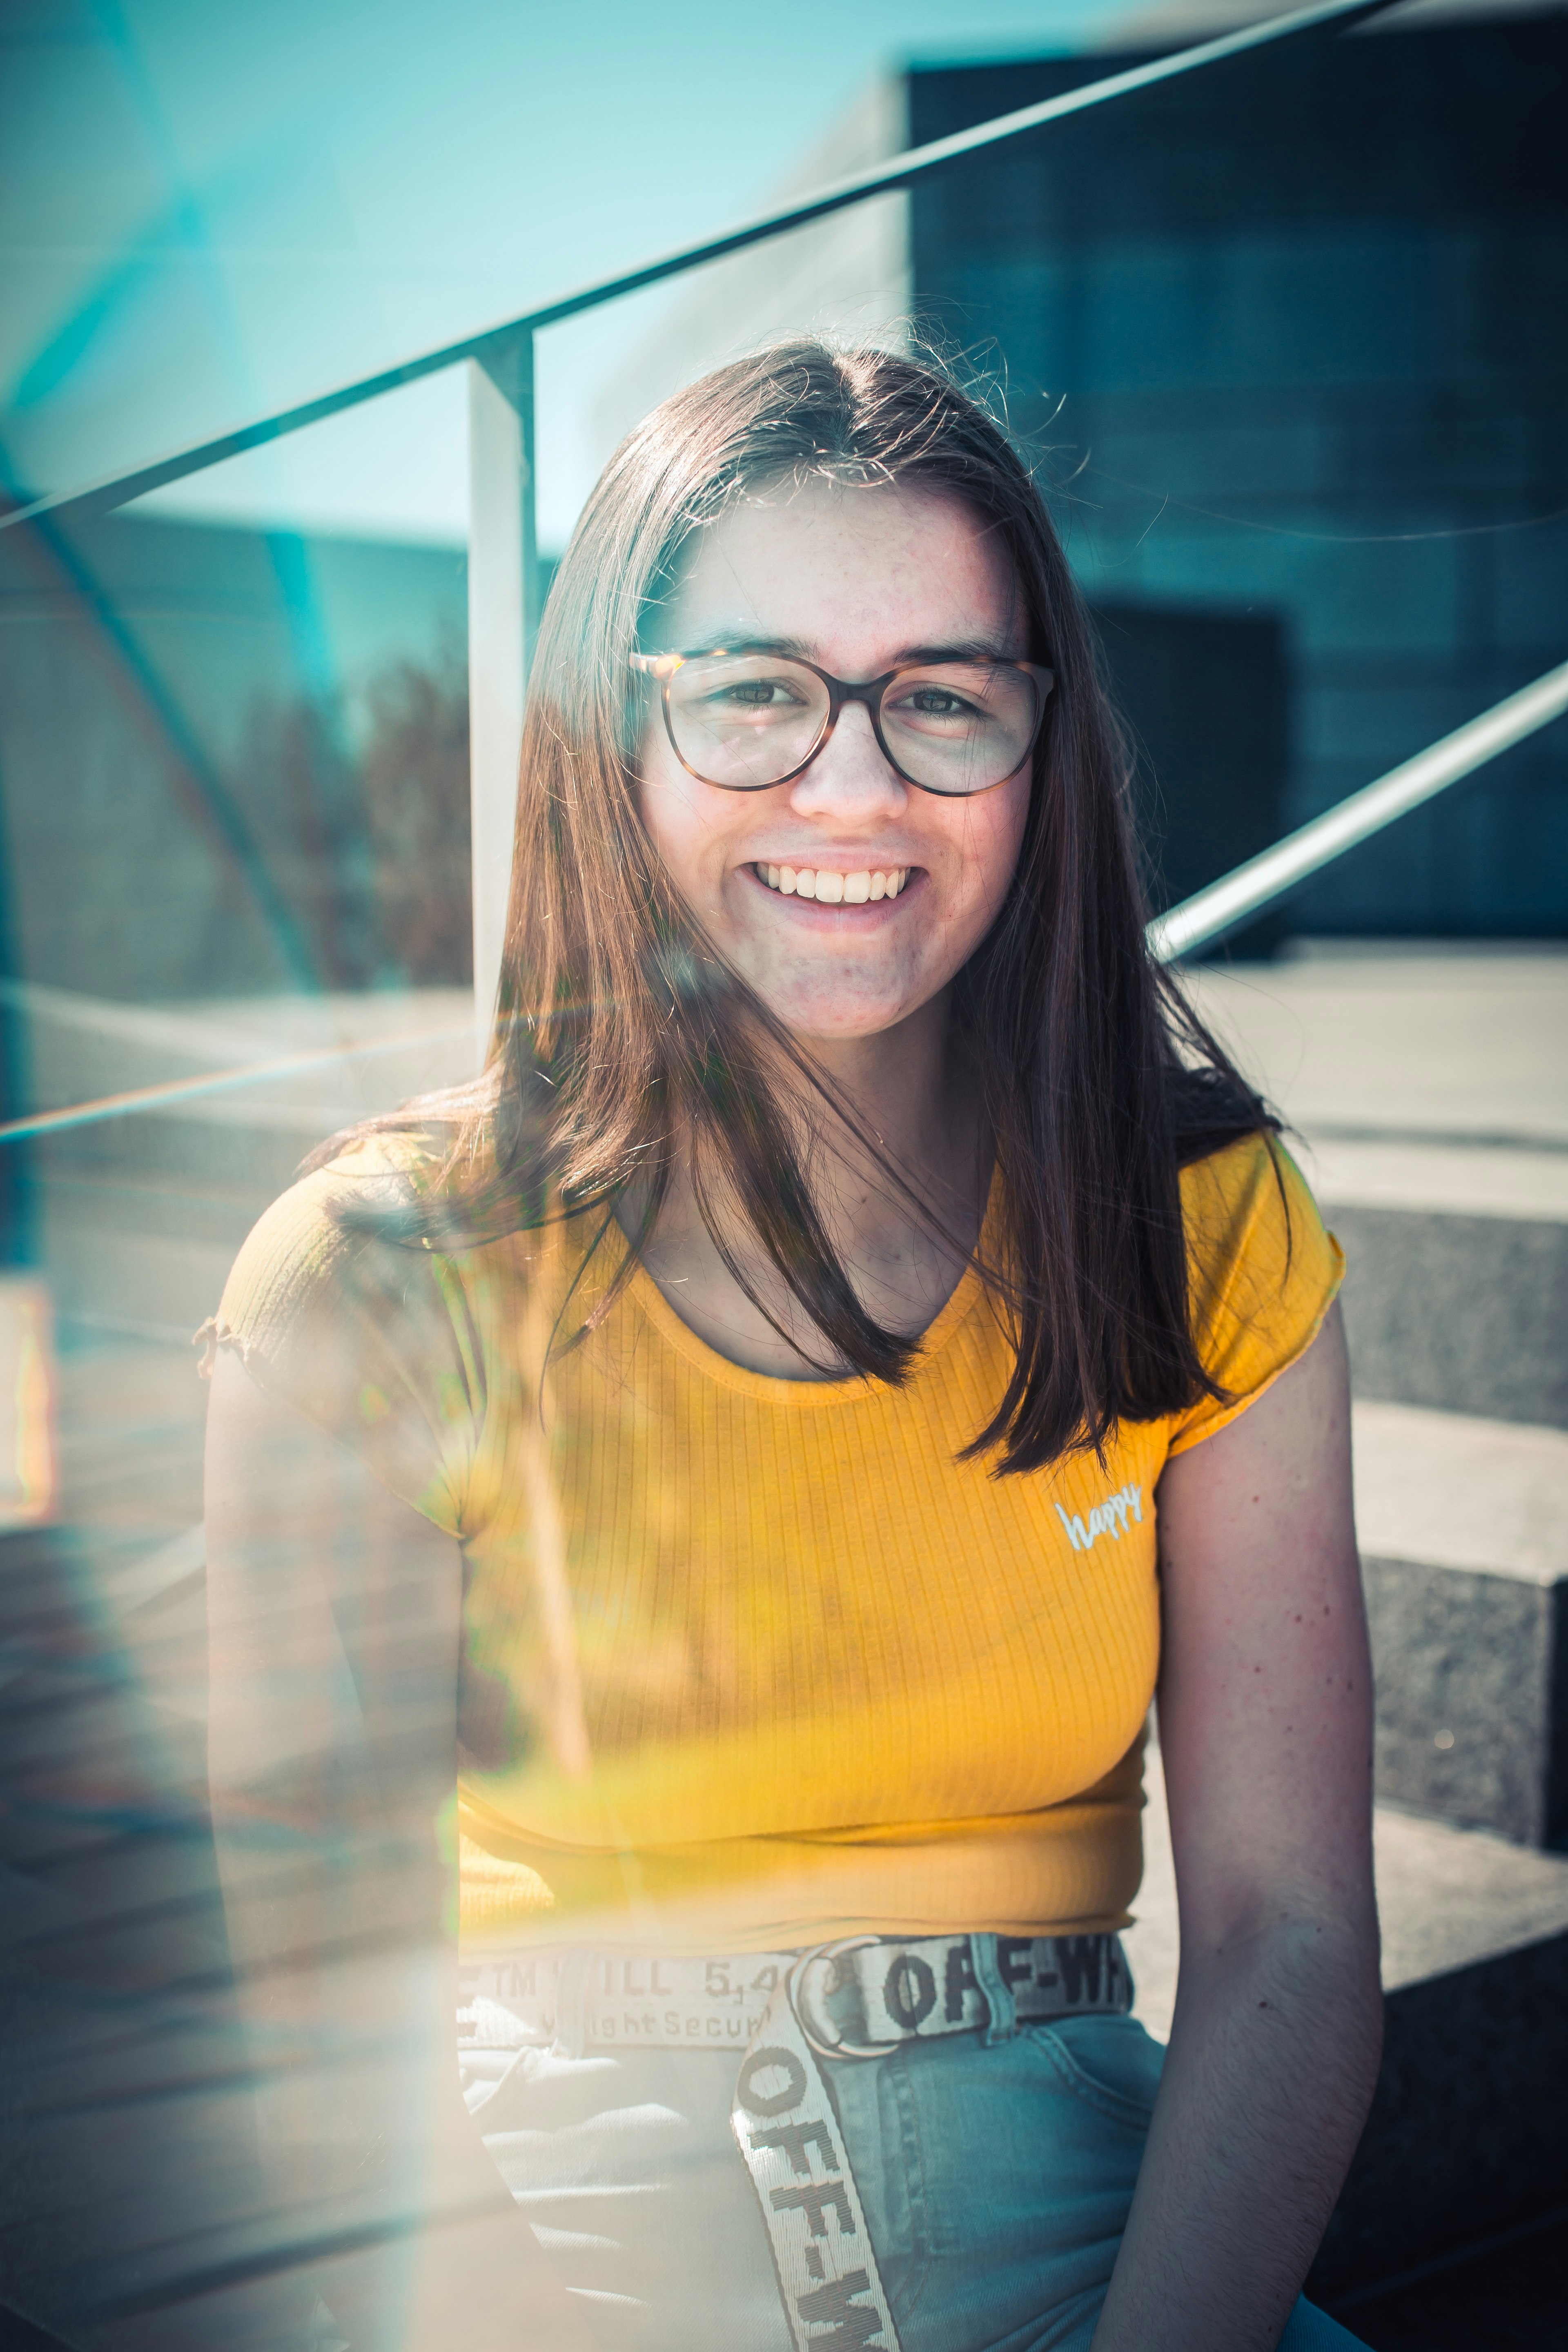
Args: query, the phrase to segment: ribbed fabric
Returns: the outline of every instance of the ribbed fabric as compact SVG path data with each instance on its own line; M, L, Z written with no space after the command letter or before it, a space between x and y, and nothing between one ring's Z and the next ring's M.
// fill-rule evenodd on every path
M1205 1361L1232 1400L1121 1431L1108 1451L1007 1480L956 1455L989 1418L1009 1370L1005 1335L973 1269L936 1319L907 1384L783 1381L736 1368L695 1338L642 1272L587 1338L538 1377L550 1330L575 1331L605 1293L623 1245L602 1213L449 1259L344 1236L329 1203L388 1161L365 1150L297 1187L263 1219L237 1264L221 1310L256 1372L366 1455L378 1476L465 1544L468 1687L508 1702L516 1763L459 1780L463 1933L733 1949L961 1927L1029 1934L1124 1926L1141 1871L1141 1749L1160 1650L1153 1493L1163 1464L1245 1409L1311 1341L1343 1266L1293 1165L1258 1138L1228 1149L1183 1174L1194 1309Z

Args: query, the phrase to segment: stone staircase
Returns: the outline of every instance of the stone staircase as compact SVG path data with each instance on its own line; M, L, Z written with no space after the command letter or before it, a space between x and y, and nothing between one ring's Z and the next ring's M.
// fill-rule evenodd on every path
M1568 1066L1560 1043L1568 1016L1568 955L1387 952L1312 957L1200 981L1201 998L1298 1130L1298 1149L1349 1260L1344 1301L1355 1393L1357 1508L1379 1688L1378 1780L1382 1797L1442 1819L1547 1849L1568 1844Z
M1292 1142L1348 1255L1344 1305L1353 1365L1357 1508L1377 1681L1377 1860L1389 2010L1384 2070L1368 2130L1320 2260L1313 2290L1357 2326L1356 2309L1394 2276L1453 2257L1564 2205L1561 2120L1568 2093L1568 954L1376 949L1307 954L1272 966L1205 971L1194 985L1204 1012L1293 1124ZM1174 1894L1157 1791L1151 1794L1151 1873L1132 1944L1155 2030L1173 1991Z

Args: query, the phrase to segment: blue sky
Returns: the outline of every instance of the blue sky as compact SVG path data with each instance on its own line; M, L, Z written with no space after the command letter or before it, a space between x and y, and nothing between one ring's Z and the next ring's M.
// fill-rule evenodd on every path
M676 0L656 8L625 0L7 0L0 17L0 406L13 478L46 488L117 470L445 340L723 223L765 196L878 70L914 58L997 56L1081 47L1129 10L1126 0ZM463 497L462 387L444 378L266 460L250 461L184 499L437 534L457 529ZM556 400L586 399L623 330L608 316L557 367Z

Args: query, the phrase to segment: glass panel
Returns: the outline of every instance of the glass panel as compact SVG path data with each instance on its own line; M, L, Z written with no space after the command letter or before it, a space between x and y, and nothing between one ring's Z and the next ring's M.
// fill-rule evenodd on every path
M191 2277L226 2249L240 2269L289 2229L257 2187L247 2080L254 2052L239 2040L205 1810L206 1643L201 1452L207 1396L191 1337L214 1314L244 1235L323 1137L473 1069L467 692L465 383L460 370L118 512L20 527L0 537L0 775L5 802L0 917L0 1528L8 1531L0 1606L13 1834L9 2047L22 2049L46 2126L96 2210L84 2247L74 2198L41 2187L25 2262L3 2291L66 2322L102 2302L167 2345L219 2341L236 2306L189 2297ZM157 2320L125 2310L132 2286Z

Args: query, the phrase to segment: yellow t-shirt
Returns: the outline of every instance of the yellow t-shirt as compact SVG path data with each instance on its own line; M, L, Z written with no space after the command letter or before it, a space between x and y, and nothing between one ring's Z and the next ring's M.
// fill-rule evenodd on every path
M1343 1261L1289 1158L1251 1137L1183 1171L1191 1286L1202 1360L1230 1399L1118 1430L1106 1450L1005 1480L958 1454L988 1420L1011 1369L1005 1330L973 1268L932 1324L907 1383L781 1381L731 1365L689 1331L641 1270L579 1346L552 1363L541 1401L538 1368L557 1315L569 1333L603 1300L625 1244L603 1212L450 1256L345 1234L328 1205L390 1162L384 1142L300 1182L264 1217L239 1256L220 1310L257 1373L368 1459L376 1475L464 1545L469 1686L503 1696L515 1733L509 1769L463 1769L458 1782L464 1939L614 1941L707 1950L777 1948L859 1933L1085 1930L1125 1925L1141 1871L1142 1746L1160 1655L1154 1491L1163 1465L1246 1409L1310 1343L1339 1284Z

